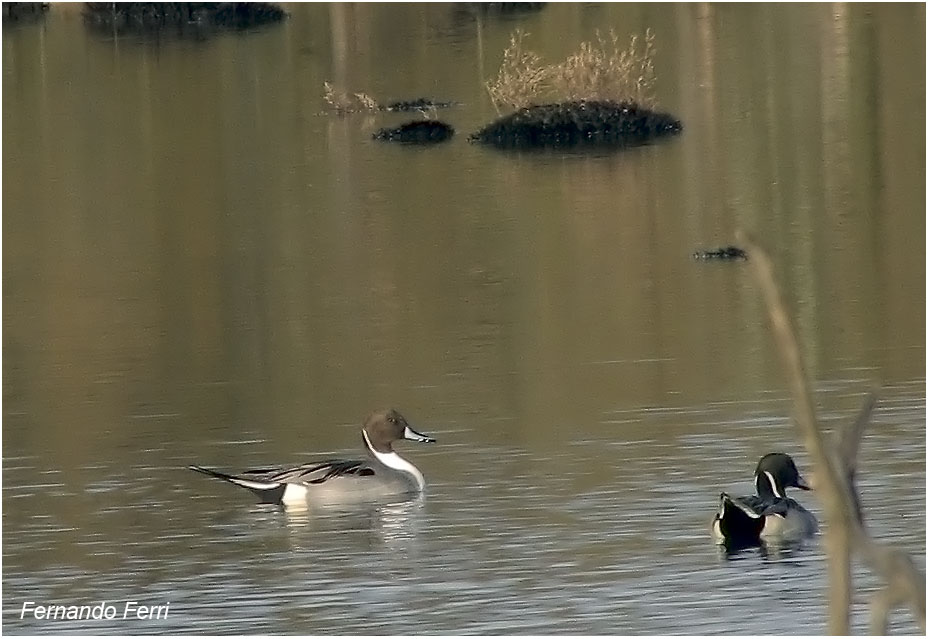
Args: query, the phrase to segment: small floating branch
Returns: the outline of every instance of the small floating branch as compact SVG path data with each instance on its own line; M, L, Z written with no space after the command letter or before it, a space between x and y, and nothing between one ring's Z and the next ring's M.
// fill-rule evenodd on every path
M380 111L401 112L420 112L424 114L443 108L457 106L455 102L434 100L423 97L407 100L392 101L385 104L379 103L376 99L364 92L349 93L338 88L328 81L324 81L323 90L324 88L323 99L331 110L341 115L362 112L376 112Z
M746 252L742 249L738 247L730 245L722 248L705 250L697 250L692 255L693 260L721 260L725 261L740 260L748 260Z

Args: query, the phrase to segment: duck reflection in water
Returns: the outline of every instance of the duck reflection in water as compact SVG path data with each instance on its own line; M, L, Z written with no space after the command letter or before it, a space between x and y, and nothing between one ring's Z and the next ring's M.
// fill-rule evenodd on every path
M385 548L402 556L411 554L417 546L417 539L422 528L425 499L421 493L407 498L385 503L369 502L349 504L328 504L310 509L276 508L283 516L293 544L302 547L313 545L319 533L360 533L368 549Z

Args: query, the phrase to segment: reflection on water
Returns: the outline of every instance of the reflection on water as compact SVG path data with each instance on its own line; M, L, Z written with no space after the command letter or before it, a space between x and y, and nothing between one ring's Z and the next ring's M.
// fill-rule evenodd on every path
M694 263L694 249L730 244L736 227L751 229L770 246L796 317L822 420L829 431L855 417L864 393L876 387L881 400L862 444L859 488L870 531L925 561L925 5L729 5L552 3L523 15L466 14L448 5L295 4L284 26L196 41L150 44L88 36L75 10L54 5L43 23L3 30L3 623L5 633L437 634L444 633L806 634L824 629L825 565L821 539L778 553L756 549L720 558L708 530L720 492L749 493L755 462L765 452L784 449L808 467L791 426L779 361L745 264ZM503 154L469 145L462 138L496 116L483 90L517 25L547 60L561 59L597 29L656 33L659 102L685 122L683 136L620 154ZM359 420L382 406L396 406L439 442L428 449L398 446L426 475L424 499L295 513L250 503L248 495L186 471L191 462L243 469L359 454ZM428 96L462 103L444 114L463 136L434 149L375 146L371 131L400 123L392 114L324 117L321 93L326 80L385 99ZM23 601L82 604L132 600L171 607L167 621L43 622L18 615ZM875 592L877 580L857 566L858 602ZM903 613L893 618L892 632L917 631ZM867 627L865 606L855 606L855 629ZM797 497L822 518L815 494Z
M766 542L759 545L737 544L721 544L717 546L717 553L720 559L731 560L736 560L744 556L756 556L764 560L783 560L802 553L815 545L811 540L806 539L795 541L789 541Z
M274 508L284 515L286 525L293 535L295 543L300 544L313 535L324 535L332 529L362 531L368 533L372 545L400 554L409 553L416 542L422 524L424 497L420 494L404 500L387 503L363 503L343 505L331 504L308 508Z

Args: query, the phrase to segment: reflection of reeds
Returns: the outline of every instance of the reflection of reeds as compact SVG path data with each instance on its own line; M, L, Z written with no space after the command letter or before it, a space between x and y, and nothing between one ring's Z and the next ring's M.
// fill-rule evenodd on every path
M653 31L647 29L643 38L632 34L627 47L621 47L619 36L611 29L607 38L597 32L596 42L582 42L578 50L559 64L543 65L540 56L525 48L523 42L527 34L518 29L512 34L496 77L484 83L499 114L503 109L517 110L538 102L543 97L553 101L608 100L618 102L632 102L641 106L651 107L655 105L654 90L656 77L653 61L655 51Z
M872 539L865 528L855 480L859 442L874 406L874 397L868 397L855 421L839 431L835 440L827 441L818 423L808 377L793 322L775 279L772 261L754 239L740 233L738 239L747 245L750 265L767 307L773 333L781 354L794 402L794 420L801 439L814 465L817 479L816 494L823 504L828 524L825 533L829 580L829 633L837 635L849 635L853 589L851 564L852 552L857 552L875 573L883 577L884 585L871 600L871 634L887 635L890 611L898 607L909 606L924 635L926 607L925 576L907 554Z

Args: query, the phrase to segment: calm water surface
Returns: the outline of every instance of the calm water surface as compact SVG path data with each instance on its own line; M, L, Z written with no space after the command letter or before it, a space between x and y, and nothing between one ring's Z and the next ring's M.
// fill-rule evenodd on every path
M789 552L719 557L707 529L720 491L749 492L754 464L765 451L785 450L810 469L789 423L790 403L759 299L744 264L693 263L693 250L729 244L737 227L755 232L772 251L796 317L821 416L830 430L854 417L866 391L877 388L881 399L861 449L861 492L872 534L925 559L925 9L923 5L551 5L519 16L476 15L456 5L294 5L287 23L249 33L156 44L88 35L76 9L53 6L44 23L3 30L3 630L8 633L660 633L817 634L825 629L825 560L820 538ZM546 60L562 58L599 30L656 32L659 102L685 122L679 139L618 154L507 154L470 146L463 138L495 116L482 88L517 25ZM436 445L401 444L430 484L422 500L293 514L251 503L249 495L183 469L189 463L234 468L360 453L358 424L369 411L395 405ZM371 132L404 116L322 116L324 80L384 99L426 96L463 103L440 115L459 130L455 141L433 148L398 148L373 142ZM19 618L23 601L66 605L127 602L171 606L167 620L55 622ZM854 625L865 629L872 576L859 566ZM917 632L907 614L899 614L892 631ZM819 513L815 495L801 495Z

